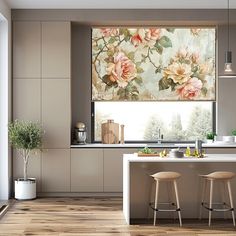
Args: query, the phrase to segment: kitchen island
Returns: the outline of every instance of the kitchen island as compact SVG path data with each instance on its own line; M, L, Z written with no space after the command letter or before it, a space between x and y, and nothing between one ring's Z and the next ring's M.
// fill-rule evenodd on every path
M148 157L138 157L137 154L123 154L123 212L127 224L132 224L132 219L144 219L148 217L150 211L149 208L151 186L153 181L150 175L160 171L177 171L182 175L178 182L180 204L182 211L182 218L198 218L199 208L200 208L201 184L199 176L201 174L207 174L213 171L229 171L236 172L236 154L207 154L204 158L188 157L181 158L159 157L150 156ZM214 191L214 202L219 202L223 193L220 192L218 187L216 184ZM232 182L232 187L234 200L236 196L236 182L235 178ZM158 213L158 217L163 217L168 218L174 216L168 212L169 213ZM222 213L214 212L212 217L223 217ZM160 191L166 193L166 188L163 183L160 188ZM167 202L166 194L159 196ZM206 210L203 216L207 217Z

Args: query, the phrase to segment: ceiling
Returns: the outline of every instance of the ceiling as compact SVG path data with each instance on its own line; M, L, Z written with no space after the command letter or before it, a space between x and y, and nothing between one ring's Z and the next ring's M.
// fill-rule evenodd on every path
M9 7L13 9L218 9L227 8L227 0L118 0L114 1L110 0L98 0L100 1L94 0L5 0ZM230 0L230 8L236 8L236 0Z

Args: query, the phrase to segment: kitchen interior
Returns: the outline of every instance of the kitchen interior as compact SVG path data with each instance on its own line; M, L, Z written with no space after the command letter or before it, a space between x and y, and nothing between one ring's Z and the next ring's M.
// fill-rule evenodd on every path
M236 127L235 121L236 109L234 105L236 80L236 47L234 41L236 34L235 0L217 1L216 5L208 1L177 4L170 0L152 5L139 1L134 5L109 5L96 9L95 5L83 7L69 1L73 5L48 5L44 2L33 5L26 1L18 3L12 0L5 0L10 10L12 65L9 86L12 100L8 107L11 114L9 121L22 121L39 123L42 130L42 142L41 151L31 151L27 169L28 179L23 178L25 164L16 146L9 155L8 197L2 197L4 212L0 219L0 235L113 235L209 235L213 234L226 235L235 233L234 207L236 194ZM25 189L24 182L31 185L32 189Z

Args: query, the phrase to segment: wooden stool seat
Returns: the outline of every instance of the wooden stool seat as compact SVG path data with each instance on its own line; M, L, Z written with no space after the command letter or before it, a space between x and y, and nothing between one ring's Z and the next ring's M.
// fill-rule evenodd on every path
M179 173L175 172L159 172L152 175L150 176L153 177L156 183L155 198L154 207L151 208L154 210L154 226L156 223L156 218L157 212L165 211L169 211L178 212L180 226L182 226L181 211L179 201L178 191L177 186L177 179L181 176ZM175 209L170 210L168 209L159 209L158 206L158 199L160 182L164 182L165 181L169 181L173 183L174 191L175 192L176 204L174 204L170 203L174 206L175 206Z
M211 179L220 180L224 180L231 179L235 177L235 173L231 172L223 171L215 171L217 172L213 172L207 175L200 175L201 177L206 178L210 180Z
M154 173L156 174L151 175L154 179L166 181L171 180L178 179L181 175L177 172L157 172L159 173Z
M203 185L202 198L201 200L200 217L199 217L201 220L202 208L203 207L209 211L209 220L208 224L210 227L211 223L211 219L212 213L214 211L231 211L232 215L233 224L235 227L235 219L233 201L230 180L236 176L236 174L232 172L224 171L216 171L206 175L200 175L203 179L204 180ZM225 188L226 185L228 189L229 200L230 204L228 205L223 201L222 205L227 206L229 207L223 209L219 208L213 208L213 185L215 181L222 182L223 182ZM207 183L210 183L210 189L209 204L205 202L205 192L206 194Z

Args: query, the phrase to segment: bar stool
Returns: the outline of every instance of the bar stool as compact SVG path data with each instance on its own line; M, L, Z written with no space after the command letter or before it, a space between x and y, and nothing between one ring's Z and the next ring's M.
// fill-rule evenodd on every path
M211 224L211 219L213 210L214 211L221 211L225 212L226 211L231 211L232 213L232 218L234 227L235 225L235 218L234 211L232 194L230 180L235 177L235 173L231 172L221 171L215 171L217 172L213 172L207 175L199 175L203 180L203 184L202 195L200 211L200 217L199 217L201 220L202 211L202 207L203 207L209 211L209 220L208 225L210 226ZM214 203L212 202L213 198L213 185L214 181L219 181L223 182L224 185L227 185L229 198L230 204L230 206L224 202L222 203L224 206L228 206L228 208L221 209L217 208L213 208L212 206ZM210 184L209 207L207 202L204 202L205 198L206 191L207 187L207 182L211 183Z
M166 211L174 211L178 212L179 222L180 226L182 226L181 212L180 208L178 192L177 185L177 179L181 176L179 173L175 172L159 172L152 175L150 176L153 177L156 183L154 208L153 206L152 208L154 211L154 221L153 225L156 225L156 220L157 212ZM173 183L175 193L176 203L177 204L171 204L177 207L175 208L177 209L170 210L172 209L159 209L157 208L158 202L158 198L159 188L160 182L169 182Z

